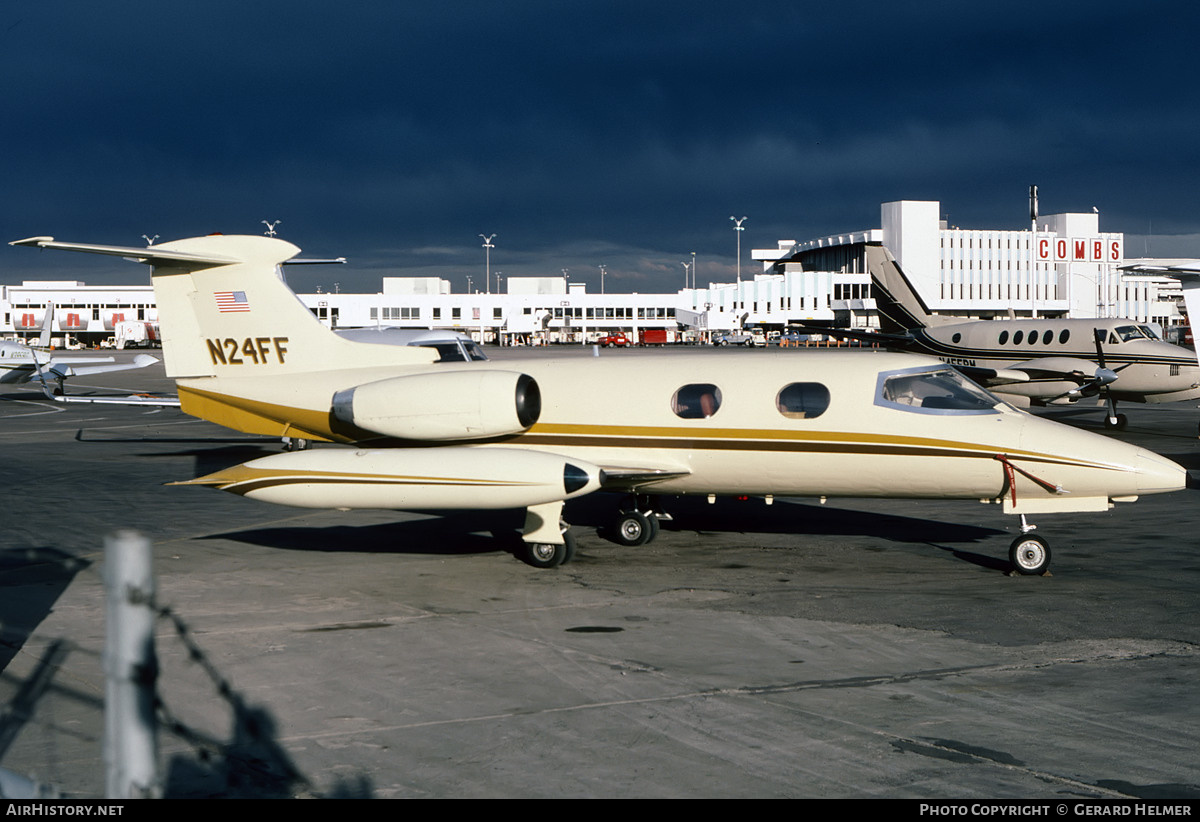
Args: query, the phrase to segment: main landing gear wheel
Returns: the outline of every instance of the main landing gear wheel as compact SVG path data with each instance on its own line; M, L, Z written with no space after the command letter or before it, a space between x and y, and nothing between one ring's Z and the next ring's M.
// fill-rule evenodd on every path
M647 544L657 536L659 529L659 524L656 516L652 513L648 515L635 510L619 513L613 527L613 533L614 539L618 544L629 547Z
M564 544L522 542L521 559L528 564L536 568L553 568L568 562L575 556L576 544L574 535L567 529L563 534Z
M1122 414L1118 414L1114 417L1110 416L1106 416L1104 420L1104 425L1107 430L1125 430L1128 421L1126 415Z
M1021 575L1041 575L1047 571L1051 560L1051 553L1048 543L1040 537L1026 534L1018 537L1010 544L1009 557L1015 571Z

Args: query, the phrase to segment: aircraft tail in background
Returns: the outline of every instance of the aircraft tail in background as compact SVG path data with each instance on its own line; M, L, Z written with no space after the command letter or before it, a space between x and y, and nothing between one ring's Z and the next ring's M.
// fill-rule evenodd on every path
M864 251L867 267L872 279L872 295L875 300L880 319L880 329L885 333L896 334L943 323L944 319L934 316L898 265L890 251L881 246L867 246Z

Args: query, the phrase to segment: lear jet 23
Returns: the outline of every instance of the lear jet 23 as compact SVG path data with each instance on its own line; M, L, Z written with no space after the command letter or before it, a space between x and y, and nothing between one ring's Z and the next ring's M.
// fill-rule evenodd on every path
M860 332L812 327L811 331L880 343L894 349L934 356L1017 404L1069 404L1086 397L1102 397L1107 403L1106 428L1123 428L1127 419L1116 411L1117 400L1156 403L1200 398L1200 369L1195 352L1162 341L1151 327L1128 319L1051 319L956 321L932 314L889 252L883 247L868 246L865 253L883 333Z
M1185 469L1149 451L1019 412L936 360L904 354L815 351L782 358L700 353L680 356L540 358L504 363L473 359L456 346L394 346L348 340L326 329L285 285L280 266L300 249L275 237L213 235L139 248L71 244L40 236L13 244L125 256L151 265L168 376L174 377L184 412L245 432L344 444L350 447L318 447L260 458L192 481L260 500L313 508L456 509L526 508L520 556L532 566L553 567L571 558L574 541L562 519L563 501L601 490L625 493L627 502L613 520L617 542L639 545L654 537L664 513L658 499L669 495L836 496L970 499L1001 504L1006 513L1025 514L1108 510L1113 502L1185 487ZM1041 573L1050 559L1047 543L1024 529L1009 550L1018 572Z

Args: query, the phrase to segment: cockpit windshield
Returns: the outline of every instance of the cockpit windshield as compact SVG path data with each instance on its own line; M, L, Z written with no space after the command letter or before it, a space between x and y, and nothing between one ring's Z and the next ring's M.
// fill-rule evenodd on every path
M1002 400L964 377L952 368L944 369L889 372L880 374L876 398L876 404L919 413L944 414L973 414L996 413L1007 406Z
M1120 326L1115 329L1115 333L1121 342L1126 342L1132 340L1142 339L1148 337L1153 340L1154 334L1146 334L1140 326Z

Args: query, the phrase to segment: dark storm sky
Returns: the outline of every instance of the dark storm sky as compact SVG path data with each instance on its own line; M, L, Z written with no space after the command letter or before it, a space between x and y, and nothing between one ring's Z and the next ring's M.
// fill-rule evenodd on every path
M747 215L742 264L750 267L749 248L879 225L879 203L897 199L938 199L949 222L969 228L1027 227L1027 185L1040 184L1042 212L1101 210L1101 230L1126 232L1128 255L1200 255L1200 100L1194 42L1200 8L1190 3L1030 2L993 3L615 2L300 2L106 3L44 1L0 3L0 82L3 86L0 221L4 241L43 233L74 241L138 245L144 233L164 240L212 232L261 233L268 218L308 256L346 255L350 266L290 271L298 290L339 281L343 290L376 291L380 275L442 275L462 289L468 272L480 284L484 257L479 234L497 234L491 267L512 276L558 275L563 267L598 291L598 264L608 264L608 290L654 291L682 286L682 260L697 252L701 282L732 277L735 242L729 217ZM145 282L147 271L125 262L2 247L0 283L51 277L122 283Z

